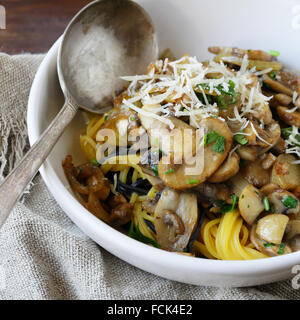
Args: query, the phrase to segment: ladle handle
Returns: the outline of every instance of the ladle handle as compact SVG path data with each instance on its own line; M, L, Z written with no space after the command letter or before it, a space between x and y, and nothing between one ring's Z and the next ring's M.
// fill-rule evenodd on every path
M20 162L18 166L9 174L0 186L0 227L2 226L16 203L22 195L26 187L36 174L40 167L47 157L67 126L74 117L79 107L73 106L67 99L65 104L53 121Z

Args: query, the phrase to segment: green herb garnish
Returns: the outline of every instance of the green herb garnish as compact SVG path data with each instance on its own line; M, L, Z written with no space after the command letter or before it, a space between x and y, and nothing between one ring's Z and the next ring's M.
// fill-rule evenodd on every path
M279 247L279 249L277 253L278 254L280 254L278 255L284 254L285 243L281 243Z
M226 109L230 105L236 103L236 98L239 94L235 91L235 83L231 80L228 81L228 86L225 87L222 83L218 85L213 87L212 89L217 92L218 92L222 93L216 97L216 101L219 107L223 108L221 109ZM200 87L204 90L208 91L209 93L211 90L211 86L207 83L201 83L196 86L196 87ZM210 99L212 100L212 96L208 95L207 96L208 101L211 105L213 101L212 101L208 100ZM196 93L201 102L204 102L202 101L203 97L203 93L201 98L197 93L197 91Z
M233 201L232 206L230 210L231 211L233 211L235 208L239 198L234 194L232 195L231 196L231 197Z
M240 145L244 145L248 143L248 141L245 136L245 134L244 136L241 132L241 134L238 134L234 135L234 141L240 144Z
M188 184L198 184L199 182L199 180L195 179L193 180L188 180Z
M166 174L169 174L174 172L174 168L172 168L168 170L164 173Z
M205 146L211 144L213 142L215 142L220 135L215 131L214 130L210 132L211 133L206 134L206 142Z
M153 165L152 167L151 165L151 170L154 172L155 176L158 176L158 166L157 165Z
M104 121L107 121L108 117L110 116L106 114L104 117Z
M277 72L275 71L271 71L273 72L270 72L269 76L271 79L275 79Z
M275 57L278 57L280 54L280 52L276 50L271 50L270 49L269 54Z
M268 248L274 246L276 245L272 243L263 243L263 246L266 248Z
M286 140L289 139L289 138L292 133L293 128L292 127L288 127L286 128L282 128L281 130L281 134L282 138ZM291 143L295 146L296 146L300 147L300 135L298 133L296 136L295 134L295 138L299 143L299 144L295 143Z
M225 145L226 141L224 137L223 136L219 136L216 141L216 143L212 146L212 150L213 150L218 153L222 154L223 153L225 149Z
M146 244L150 244L154 246L155 247L160 248L160 245L155 241L154 240L147 237L142 234L140 230L138 225L135 227L132 219L131 222L131 224L128 235L132 238L136 240L140 241Z
M290 196L286 196L286 197L282 199L282 202L286 208L293 209L297 208L298 204L298 200Z
M231 205L226 203L224 200L216 200L215 203L220 209L219 213L223 213L232 212L235 208L237 204L238 200L238 195L237 197L234 193L233 195L231 195L232 200L232 204Z
M270 205L267 197L266 196L263 200L266 212L267 211L271 210L270 209Z
M95 158L91 160L91 163L95 166L99 166L99 163L96 158Z
M212 149L213 150L219 153L223 153L225 149L225 147L226 141L224 137L220 135L215 131L211 131L210 133L206 134L206 136L204 136L204 143L203 141L204 146L206 146L214 142Z

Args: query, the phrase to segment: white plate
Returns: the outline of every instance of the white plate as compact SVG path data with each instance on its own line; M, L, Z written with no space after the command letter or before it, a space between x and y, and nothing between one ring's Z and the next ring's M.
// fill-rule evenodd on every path
M300 22L297 1L269 0L260 1L248 0L212 0L208 1L194 0L140 0L139 3L145 8L152 18L158 34L161 49L168 47L178 56L187 53L198 56L201 60L208 57L207 46L218 45L239 46L245 48L275 49L281 51L281 60L300 70L299 50ZM216 286L247 286L268 283L285 279L291 275L291 268L300 263L300 252L278 257L248 261L219 261L182 256L147 246L128 237L115 230L96 218L81 206L70 191L60 163L67 154L72 154L76 163L85 161L79 146L79 134L85 125L80 111L74 120L60 139L40 171L45 182L58 203L70 218L90 237L101 246L116 256L137 267L162 277L190 284ZM40 67L33 83L28 104L28 128L30 143L34 143L53 118L63 104L63 98L58 82L56 70L56 60L59 43L59 39L50 50Z

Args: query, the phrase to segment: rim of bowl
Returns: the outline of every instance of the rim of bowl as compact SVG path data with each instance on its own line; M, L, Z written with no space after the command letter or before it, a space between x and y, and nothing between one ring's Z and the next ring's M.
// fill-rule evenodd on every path
M190 271L214 274L235 275L247 275L261 273L274 272L289 268L300 263L300 252L295 252L288 255L251 260L216 260L201 258L192 258L187 256L175 254L170 252L152 247L135 240L109 226L94 216L81 205L61 181L48 160L47 159L40 169L41 176L48 188L60 206L75 224L85 233L101 246L120 258L117 252L124 250L121 259L124 260L125 253L144 259L145 262L150 263L154 261L156 265L163 267L169 267L173 269L175 265L183 271ZM35 76L30 92L28 103L27 119L29 140L31 147L41 134L36 123L37 118L35 111L38 107L36 103L36 98L39 94L37 89L44 77L50 67L50 63L57 59L57 54L61 39L60 37L53 45L43 60ZM96 234L101 234L101 238L110 240L104 240L101 244L94 239ZM135 248L135 253L131 252L133 247ZM148 270L144 266L144 270Z

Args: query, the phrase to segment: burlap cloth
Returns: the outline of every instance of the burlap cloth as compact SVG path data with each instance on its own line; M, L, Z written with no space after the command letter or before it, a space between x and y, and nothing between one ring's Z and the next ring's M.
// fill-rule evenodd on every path
M284 282L253 288L230 289L226 288L199 287L166 280L145 272L133 267L113 256L97 245L77 228L58 206L39 175L34 180L30 190L15 208L0 232L0 299L164 299L299 299L300 291L292 288L290 280ZM26 124L26 109L30 87L37 69L43 58L43 55L31 55L9 56L5 54L0 54L0 129L1 133L0 148L0 180L6 175L21 158L28 147Z

